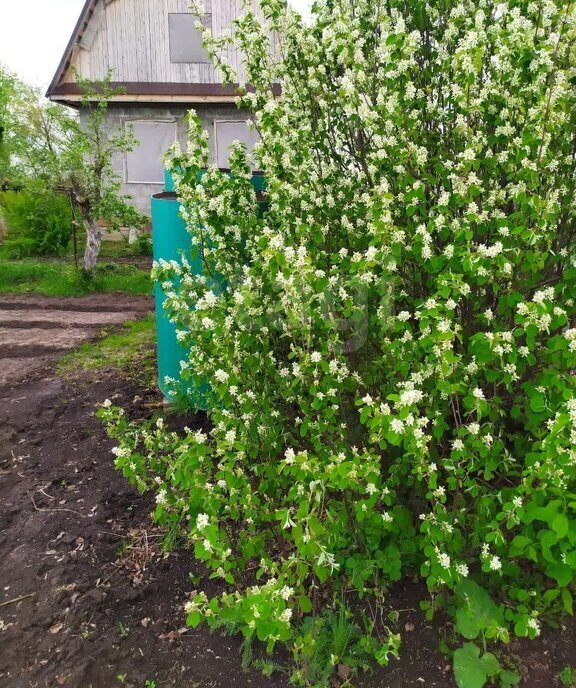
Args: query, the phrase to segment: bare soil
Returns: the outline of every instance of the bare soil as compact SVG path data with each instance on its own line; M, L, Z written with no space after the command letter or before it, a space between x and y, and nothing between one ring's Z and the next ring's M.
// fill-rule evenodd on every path
M111 294L107 295L96 295L80 298L54 298L31 295L0 295L0 385L15 382L41 368L49 361L84 342L95 338L103 327L122 323L141 316L152 309L152 299Z
M161 549L161 535L150 521L153 499L138 494L113 467L111 444L94 413L97 404L110 397L133 417L148 417L159 408L161 397L155 390L143 389L113 369L79 374L75 381L60 379L55 372L56 352L39 350L33 373L0 386L0 682L1 688L112 688L119 686L146 688L146 681L155 681L157 688L288 688L288 680L280 673L269 679L255 671L242 671L238 638L211 633L204 627L184 629L183 603L195 587L189 575L203 576L190 551L183 548L166 556ZM403 637L400 659L353 682L359 688L406 688L413 686L455 687L448 660L438 651L444 618L428 624L418 610L418 601L426 595L419 583L405 583L390 592L390 610L398 612L397 626ZM576 627L571 621L563 630L546 630L537 642L516 643L507 651L523 671L523 687L548 688L559 685L557 675L567 665L576 663ZM121 313L116 296L108 305L97 300L57 300L69 312L85 313ZM16 298L13 307L3 298L4 311L22 311L22 297ZM143 312L134 300L124 301L125 313ZM205 423L200 414L185 420L192 427ZM204 579L201 586L211 593L210 583Z

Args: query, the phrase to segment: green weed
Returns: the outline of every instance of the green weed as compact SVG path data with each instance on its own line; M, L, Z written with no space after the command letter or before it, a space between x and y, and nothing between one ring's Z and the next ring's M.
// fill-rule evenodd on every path
M559 677L561 684L567 688L576 688L576 669L569 666L567 666L560 672Z
M101 368L113 367L125 371L137 371L139 379L146 384L151 384L155 377L155 336L154 317L150 315L141 320L127 322L120 331L108 333L100 340L84 344L65 355L58 364L58 373L64 377L69 378L79 371L95 370Z
M97 267L94 275L87 278L81 271L77 272L71 263L60 260L42 260L32 259L12 260L0 258L0 293L31 293L57 297L80 296L92 293L122 293L132 295L151 295L152 287L148 272L130 264L102 264Z

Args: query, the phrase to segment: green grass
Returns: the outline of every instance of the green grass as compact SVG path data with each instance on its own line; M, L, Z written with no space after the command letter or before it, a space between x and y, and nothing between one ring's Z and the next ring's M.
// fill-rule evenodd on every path
M144 260L149 256L151 261L151 254L143 252L141 243L129 244L127 240L110 240L105 238L102 242L99 256L103 263L108 259L120 258L136 259L140 258ZM19 248L23 242L18 239L14 239L8 236L0 244L0 260L19 260L22 258L31 258L30 254L25 252L22 256ZM51 256L41 257L40 260L60 259L72 262L73 258L73 249L71 241L65 251L57 256ZM78 238L78 242L79 258L82 259L83 254L86 241L85 236L82 232ZM24 249L27 244L24 241Z
M133 258L142 257L144 260L147 256L141 252L139 244L137 243L131 245L125 240L112 241L108 240L103 240L101 245L100 256L102 259L119 257ZM80 243L80 246L84 247L84 243Z
M154 384L156 372L155 359L155 334L154 317L151 315L141 320L127 322L119 331L116 326L112 332L103 330L104 337L98 341L84 344L65 355L59 362L58 367L59 374L67 378L73 377L80 371L91 371L112 367L124 372L130 373L130 376L149 386Z
M89 281L81 276L68 261L60 260L43 260L33 259L9 260L0 258L0 293L31 293L52 296L80 296L92 293L120 293L132 295L150 295L152 290L149 273L131 264L121 264L103 263L97 266L94 276Z
M567 665L562 671L559 676L561 684L567 688L576 688L576 669L575 669Z

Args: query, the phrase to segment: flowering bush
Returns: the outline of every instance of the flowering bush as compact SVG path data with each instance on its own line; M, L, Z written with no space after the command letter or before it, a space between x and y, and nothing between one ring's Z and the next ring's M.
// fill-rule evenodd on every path
M236 145L229 175L208 167L208 138L193 115L189 150L173 157L177 189L205 266L204 276L193 275L187 265L159 263L154 272L169 293L168 308L190 353L182 372L192 381L210 381L213 431L170 434L160 426L143 430L126 422L118 409L103 411L120 443L116 465L141 488L157 490L156 519L187 532L196 554L230 590L212 599L200 594L188 606L188 623L226 623L269 644L290 642L299 665L295 679L306 682L305 659L314 640L297 619L350 598L369 596L379 604L391 583L418 571L430 591L429 615L451 592L457 629L468 641L539 635L542 619L573 609L571 588L576 572L576 420L575 233L576 17L572 3L549 0L374 2L370 0L319 0L308 27L279 0L261 0L263 16L249 11L235 24L235 40L245 54L251 90L245 90L238 103L249 109L262 139L255 152L267 181L268 211L259 215L246 152ZM480 685L491 676L510 686L518 677L500 669L496 658L469 641L455 654L456 678L464 686L473 664ZM363 649L384 664L399 640L378 626L377 615L362 636ZM216 55L226 51L226 37L208 40ZM271 93L275 81L283 86L280 100Z

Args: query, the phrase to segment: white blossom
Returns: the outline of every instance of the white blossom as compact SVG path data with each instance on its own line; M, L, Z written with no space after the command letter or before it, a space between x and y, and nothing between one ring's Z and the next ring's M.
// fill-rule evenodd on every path
M491 570L496 571L500 570L502 568L502 564L500 559L497 555L493 555L490 560L490 561L489 565Z
M209 519L208 515L204 513L199 513L196 520L196 525L198 530L202 531L207 527L209 523Z
M222 383L226 382L229 378L229 375L224 370L220 369L217 369L214 375L217 381Z

